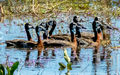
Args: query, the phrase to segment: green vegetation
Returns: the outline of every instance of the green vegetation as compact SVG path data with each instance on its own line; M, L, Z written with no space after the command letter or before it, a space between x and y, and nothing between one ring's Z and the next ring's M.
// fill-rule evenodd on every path
M72 66L71 68L72 64L71 61L67 53L67 51L68 50L64 49L64 59L66 60L67 64L67 66L63 63L61 61L59 64L60 68L58 69L61 71L65 69L67 67L67 71L66 75L70 75L70 72L68 71L72 70Z
M18 15L16 16L25 15L30 15L35 16L40 18L38 19L41 19L49 17L55 17L60 13L66 13L79 14L83 13L88 15L92 15L97 16L95 15L104 16L119 16L120 14L120 6L119 8L120 0L119 2L110 0L95 0L97 1L93 0L6 0L2 2L1 2L4 16L5 15L11 15L9 16ZM115 7L116 6L118 7Z
M7 64L7 67L6 67L1 64L0 65L0 75L6 75L4 74L8 75L13 75L15 70L18 68L19 62L18 61L16 62L11 66L13 67L9 67ZM7 70L7 74L5 72L5 68Z

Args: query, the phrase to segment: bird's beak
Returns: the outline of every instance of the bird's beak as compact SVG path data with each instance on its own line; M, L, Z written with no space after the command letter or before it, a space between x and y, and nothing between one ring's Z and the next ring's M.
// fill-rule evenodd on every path
M82 27L82 29L88 29L86 27Z
M108 29L113 29L108 23L101 21L102 26L103 25Z

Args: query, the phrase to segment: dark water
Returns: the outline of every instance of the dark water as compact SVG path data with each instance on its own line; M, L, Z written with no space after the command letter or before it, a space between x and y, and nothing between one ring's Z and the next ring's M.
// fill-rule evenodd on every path
M68 54L71 59L72 63L73 61L72 69L70 72L71 75L119 75L120 73L120 65L119 67L120 61L120 52L119 48L117 49L111 49L111 47L118 46L120 45L120 41L119 38L120 35L118 31L109 31L110 33L110 37L111 43L105 47L103 46L98 47L100 48L90 48L84 49L86 48L78 48L79 52L77 53L79 58L79 61L75 61L74 56L71 56L71 48L66 48ZM2 44L1 46L0 44L0 64L6 64L6 62L9 62L9 65L16 61L20 61L20 64L18 70L16 70L15 75L66 75L64 74L68 71L66 69L63 71L59 71L59 62L64 62L62 63L67 64L64 58L64 52L62 48L59 48L49 49L45 51L42 51L41 55L38 57L40 57L39 61L37 60L38 56L38 52L39 53L37 49L33 50L29 50L12 48L6 48L6 44ZM27 40L27 39L23 24L27 22L29 22L33 24L34 26L45 20L40 20L36 22L33 22L33 18L31 17L27 18L22 18L4 19L5 20L1 23L0 24L0 42L5 42L6 40L21 39ZM71 20L68 20L71 18L72 20L72 16L60 15L59 15L56 20L57 22L57 26L54 33L52 34L56 34L60 33L59 30L61 30L61 33L69 33L69 31L68 26ZM79 17L86 19L84 20L88 20L87 22L83 23L87 28L87 30L81 30L88 32L86 31L92 32L92 28L91 23L93 21L93 17L89 17L87 16L86 18L82 16ZM120 23L119 18L115 19L116 18L112 18L111 20L111 24L112 22L114 26L120 28ZM31 34L34 40L37 41L36 35L34 30L30 30ZM36 67L36 62L39 62L39 65L37 66ZM61 20L64 20L64 22L61 22Z

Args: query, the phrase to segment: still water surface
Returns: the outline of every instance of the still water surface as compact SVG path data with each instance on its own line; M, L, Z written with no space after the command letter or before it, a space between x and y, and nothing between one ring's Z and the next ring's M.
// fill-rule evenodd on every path
M72 68L72 69L70 72L71 75L119 75L120 73L120 49L111 49L111 47L118 46L120 45L120 39L119 41L120 35L120 33L117 31L112 31L110 30L109 32L111 43L105 47L101 46L98 48L79 48L78 57L79 55L79 61L75 61L74 56L71 56L71 48L67 48L67 52L73 63ZM24 75L66 75L64 74L68 71L66 69L63 71L59 71L59 62L64 62L62 63L67 64L64 58L64 53L62 48L47 49L47 50L41 53L39 61L37 60L38 56L38 50L36 49L32 50L20 49L12 48L8 48L7 49L6 44L1 44L0 47L0 64L6 64L6 62L7 62L11 63L9 65L16 61L20 61L20 64L18 69L15 73L15 75L19 75L17 74ZM0 24L0 41L1 43L6 41L7 40L19 39L23 39L27 40L26 34L24 28L24 23L29 22L33 24L35 26L41 22L46 20L40 20L36 22L33 22L33 18L31 17L27 18L22 18L4 19ZM65 33L63 34L69 33L69 31L68 26L70 22L69 18L73 18L71 17L67 17L64 15L59 15L56 20L57 22L57 26L54 33L52 34L56 34L60 33L59 30L61 30L61 33ZM84 19L88 21L82 24L88 29L86 30L81 30L86 32L88 32L86 31L92 32L92 27L91 22L93 21L93 17L89 17L88 15L85 19L83 16L79 16ZM120 20L118 17L117 19L113 18L112 17L111 22L115 27L120 28ZM31 32L32 37L36 42L37 40L36 35L34 30L29 31ZM39 65L37 66L36 67L36 62L39 62ZM61 20L64 20L64 22L61 22Z

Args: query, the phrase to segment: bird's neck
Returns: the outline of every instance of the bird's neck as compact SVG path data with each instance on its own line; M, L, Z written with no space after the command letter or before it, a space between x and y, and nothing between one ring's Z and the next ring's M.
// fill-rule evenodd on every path
M49 33L49 36L51 36L56 26L55 23L52 27L52 28Z
M48 39L48 34L46 33L43 34L43 39Z
M79 30L81 28L77 27L76 28L76 35L79 35L76 37L81 38L81 34Z
M50 25L46 24L46 30L48 30L49 26Z
M47 33L49 26L50 25L46 24L46 30L43 35L43 39L48 39L48 31Z
M27 30L26 29L26 33L27 35L28 41L32 41L32 38L29 31Z

